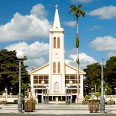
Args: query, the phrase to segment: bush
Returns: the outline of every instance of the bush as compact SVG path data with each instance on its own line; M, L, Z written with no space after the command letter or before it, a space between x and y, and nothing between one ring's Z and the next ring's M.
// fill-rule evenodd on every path
M36 100L32 98L28 99L25 99L25 102L31 102L36 103Z
M99 92L95 92L94 94L97 98L98 99L99 98L101 94Z
M90 100L88 101L90 102L100 102L100 100L94 99Z
M90 103L87 101L83 100L82 103L84 105Z
M115 102L111 97L107 102L108 105L114 105L115 103Z
M17 98L15 101L14 99L14 104L17 104L18 102Z
M88 104L88 101L90 97L89 97L87 94L82 102L82 104Z
M84 100L87 101L88 101L90 97L87 95L86 95Z

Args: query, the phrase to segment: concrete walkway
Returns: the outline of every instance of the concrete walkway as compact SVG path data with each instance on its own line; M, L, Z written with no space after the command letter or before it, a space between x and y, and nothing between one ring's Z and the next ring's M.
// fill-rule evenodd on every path
M85 114L89 114L87 115L94 114L94 115L97 114L97 115L102 113L98 112L99 113L90 113L88 109L88 105L79 105L73 104L75 105L71 104L73 105L58 104L57 105L55 104L36 104L36 110L33 112L24 112L23 110L23 114L33 114L46 115L50 115L48 116L55 115L70 115L81 114L79 115ZM0 113L7 113L18 114L18 110L17 106L18 108L17 104L0 104ZM109 114L115 114L116 116L116 105L106 105L106 110L104 111L106 111L105 115L108 114L107 116L111 115Z

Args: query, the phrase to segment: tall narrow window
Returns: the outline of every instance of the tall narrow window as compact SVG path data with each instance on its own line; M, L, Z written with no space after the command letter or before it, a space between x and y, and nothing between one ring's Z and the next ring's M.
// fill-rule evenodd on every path
M54 47L55 49L56 47L56 37L54 37L54 43L53 41Z
M56 73L56 62L53 62L53 73Z
M33 80L34 82L34 84L38 84L38 76L34 76Z
M57 48L60 48L60 37L58 37L57 40Z
M58 62L58 73L60 73L60 62Z

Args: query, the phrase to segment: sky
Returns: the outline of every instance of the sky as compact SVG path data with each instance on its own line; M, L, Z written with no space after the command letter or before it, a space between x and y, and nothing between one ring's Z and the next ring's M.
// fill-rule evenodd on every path
M97 62L101 62L102 57L106 61L112 56L116 56L116 0L0 0L0 49L15 50L17 51L22 50L28 59L25 61L25 65L27 65L29 71L32 67L36 68L40 66L49 62L49 31L53 24L55 12L55 5L58 4L58 10L60 18L61 26L65 31L64 37L65 45L65 61L66 63L76 67L76 49L75 45L76 31L76 21L71 13L69 16L70 5L77 5L82 4L83 6L82 8L86 13L85 17L79 17L79 37L80 41L79 52L80 64L80 68L84 68L89 64Z

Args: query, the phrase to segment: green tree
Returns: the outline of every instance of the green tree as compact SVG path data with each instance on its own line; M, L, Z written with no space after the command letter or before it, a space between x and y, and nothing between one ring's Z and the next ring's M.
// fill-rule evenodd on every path
M79 55L78 51L79 45L79 39L78 26L78 20L81 15L84 17L85 15L85 11L79 8L83 7L81 6L83 5L74 6L76 5L71 5L70 8L69 15L72 11L73 13L74 20L76 16L77 21L76 19L77 28L76 41L77 55L77 59L76 60L78 72L77 74L78 80L77 79L78 83L77 87L78 93L79 96Z
M112 94L112 89L110 83L109 83L105 81L104 84L105 82L104 87L104 93L105 95L109 95Z
M84 70L86 73L86 78L84 80L84 87L86 87L86 91L89 93L90 93L92 88L94 88L95 93L96 91L100 92L99 86L100 88L101 86L101 67L99 63L94 63L92 64L86 66L88 67Z
M13 94L17 94L18 93L18 89L19 83L18 84L19 79L18 81L19 75L19 62L16 56L16 51L9 51L5 49L4 49L0 51L0 91L3 92L7 86L8 92L8 94L11 90L12 87L12 90ZM23 60L21 65L22 71L22 84L23 84L27 85L29 82L29 78L27 70L26 72L26 67L24 66L23 61L27 59L25 57L24 60Z
M108 84L109 83L110 86L112 90L112 94L116 93L115 92L114 88L116 88L116 56L112 56L112 58L111 56L109 60L107 60L104 74L105 76L105 80ZM110 89L110 91L111 91L111 90Z

